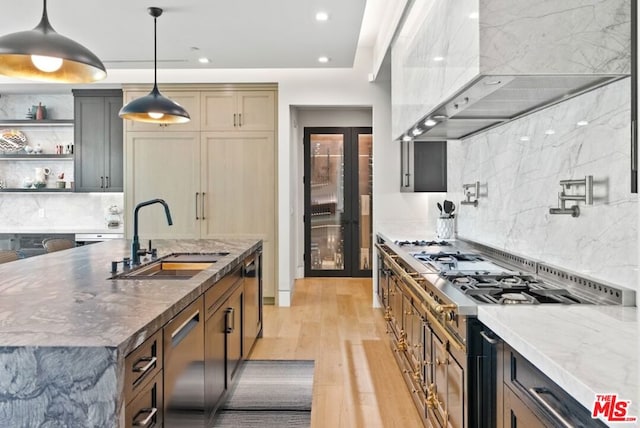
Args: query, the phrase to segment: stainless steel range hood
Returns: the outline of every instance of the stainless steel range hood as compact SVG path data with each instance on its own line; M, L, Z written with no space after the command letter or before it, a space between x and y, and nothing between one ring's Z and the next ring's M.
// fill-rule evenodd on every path
M490 128L518 118L554 104L625 77L627 75L584 75L519 75L515 76L495 75L481 75L449 99L444 102L423 118L417 124L424 132L414 139L424 141L466 138ZM428 119L435 121L435 125L427 126L423 123Z

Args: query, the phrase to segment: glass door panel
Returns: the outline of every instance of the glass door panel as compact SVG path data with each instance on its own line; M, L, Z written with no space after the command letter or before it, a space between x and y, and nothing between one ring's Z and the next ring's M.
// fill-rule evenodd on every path
M310 205L311 239L310 243L311 269L316 270L343 270L345 265L344 256L344 229L343 220L345 212L344 195L344 167L345 147L344 134L310 134Z
M372 213L372 143L371 128L305 128L305 276L371 276L372 241L371 237Z

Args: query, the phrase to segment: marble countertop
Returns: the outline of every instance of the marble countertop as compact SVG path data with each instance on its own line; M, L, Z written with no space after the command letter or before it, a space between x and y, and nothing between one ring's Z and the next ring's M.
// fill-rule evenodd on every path
M255 239L177 240L154 240L153 244L158 250L158 257L173 253L202 253L228 251L229 255L222 257L210 267L189 279L173 280L110 280L111 261L120 260L130 252L130 240L118 239L7 263L0 265L0 347L113 347L126 354L163 325L260 246L260 241Z
M618 393L619 399L632 400L630 416L640 416L640 364L639 315L636 307L576 305L548 306L542 305L519 307L478 305L478 319L588 409L592 409L596 394ZM617 427L626 425L615 423Z

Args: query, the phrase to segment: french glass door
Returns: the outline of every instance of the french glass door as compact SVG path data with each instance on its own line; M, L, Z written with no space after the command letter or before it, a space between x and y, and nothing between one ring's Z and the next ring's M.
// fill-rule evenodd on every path
M372 128L305 128L304 138L305 154L305 276L337 276L358 277L371 276L372 236Z

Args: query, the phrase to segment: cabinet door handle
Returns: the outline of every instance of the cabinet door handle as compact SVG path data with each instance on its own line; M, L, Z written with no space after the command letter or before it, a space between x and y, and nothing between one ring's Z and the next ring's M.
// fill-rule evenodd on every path
M409 173L405 173L405 186L403 187L408 187L410 186L409 179L410 175Z
M108 176L106 176L106 188L109 188L110 186L110 181Z
M238 126L235 124L237 123L236 120L237 114L234 113L233 116L233 125L234 127Z
M239 113L238 117L239 116L238 126L241 127L242 125L242 113Z
M205 220L205 192L203 192L202 195L201 212L201 216L202 220Z
M575 425L566 420L550 403L543 398L541 394L546 393L553 395L549 389L541 387L532 387L527 390L532 394L533 398L551 413L564 428L575 428Z
M235 323L234 308L227 308L226 311L226 327L225 332L228 333L232 333L235 329Z
M132 425L135 426L144 427L148 426L158 412L158 409L154 407L155 408L143 408L134 416ZM142 415L147 414L146 418L141 420L137 420L138 416Z
M101 178L101 184L100 188L104 188L104 178L103 176L99 177Z
M196 192L195 195L195 219L198 220L199 220L198 213L198 200L199 192Z

